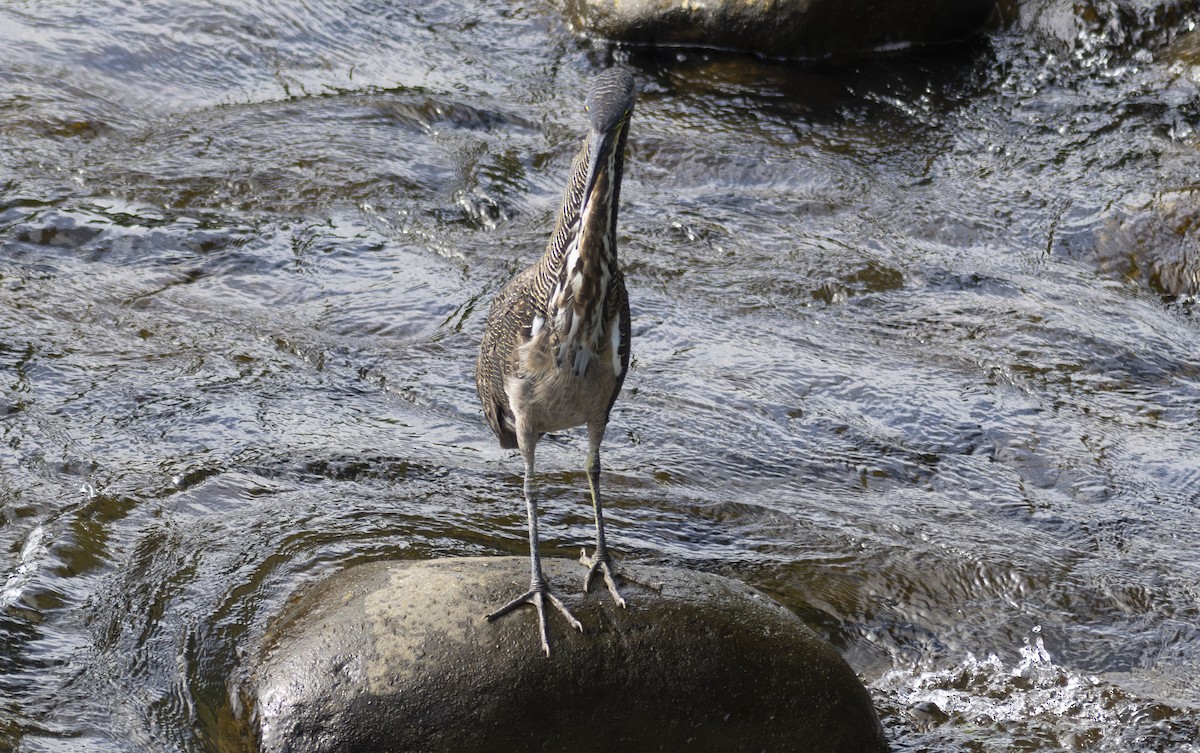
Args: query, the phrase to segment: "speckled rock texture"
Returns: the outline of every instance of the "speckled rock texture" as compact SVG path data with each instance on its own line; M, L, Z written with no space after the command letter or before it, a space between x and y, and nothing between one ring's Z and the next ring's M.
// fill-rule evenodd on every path
M613 40L661 46L691 46L748 51L770 57L808 59L849 57L906 47L954 42L976 35L994 14L996 0L911 0L907 2L886 2L879 0L556 0L569 21L581 32Z
M474 752L615 750L628 751L805 751L870 753L887 749L867 690L837 652L795 616L760 593L728 578L678 569L624 565L624 572L650 587L626 583L627 610L615 606L605 592L579 593L583 567L571 560L544 559L544 572L584 626L583 634L571 629L557 613L550 615L553 655L547 659L539 648L534 611L526 608L490 624L481 615L528 587L528 562L522 558L462 558L428 561L372 563L342 571L310 589L271 627L249 689L263 752L370 751Z

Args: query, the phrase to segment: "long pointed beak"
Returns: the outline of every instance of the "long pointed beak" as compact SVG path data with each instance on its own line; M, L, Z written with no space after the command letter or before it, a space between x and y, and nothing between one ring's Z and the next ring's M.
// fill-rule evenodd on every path
M628 120L620 122L615 128L605 132L592 130L589 137L590 146L587 166L585 188L579 215L586 218L594 208L590 205L597 199L611 201L613 194L613 182L618 176L608 174L605 189L597 195L596 188L602 177L616 168L622 156L613 154L615 150L621 148L621 135ZM602 207L605 211L611 207Z
M587 98L590 129L588 140L589 149L584 196L580 209L581 216L592 216L597 208L592 205L598 199L607 203L605 215L614 208L621 177L622 155L617 153L624 145L624 136L634 104L635 94L635 83L630 72L622 67L613 67L596 76ZM598 183L604 190L597 191Z

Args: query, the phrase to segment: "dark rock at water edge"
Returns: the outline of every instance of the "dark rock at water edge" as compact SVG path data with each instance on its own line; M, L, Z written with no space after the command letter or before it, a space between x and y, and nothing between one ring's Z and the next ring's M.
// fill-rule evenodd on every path
M996 0L920 0L909 2L880 2L876 0L556 0L572 24L583 32L613 40L651 45L704 47L747 51L771 57L813 59L849 57L901 48L960 41L978 33L992 16Z
M1155 47L1170 40L1191 17L1200 11L1199 0L1006 0L1006 15L1014 17L1023 31L1064 52L1074 51L1082 47L1087 51L1102 49L1131 52Z
M545 573L585 627L581 635L548 609L554 653L548 660L540 651L534 613L527 608L489 624L480 616L528 587L528 562L520 557L372 563L343 571L313 588L273 625L251 683L262 750L271 752L362 751L563 751L617 749L625 751L806 751L867 753L886 750L882 730L865 688L837 652L786 610L754 590L726 578L676 569L625 565L624 572L653 588L626 583L627 611L616 607L606 593L579 594L582 567L569 560L544 560Z

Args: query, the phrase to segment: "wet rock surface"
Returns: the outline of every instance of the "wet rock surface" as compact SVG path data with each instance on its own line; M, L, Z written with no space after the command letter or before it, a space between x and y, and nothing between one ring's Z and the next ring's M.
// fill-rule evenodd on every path
M820 58L854 56L888 49L958 41L976 34L992 15L995 0L926 0L922 2L884 3L867 0L558 0L569 20L581 31L613 40L667 46L693 46L750 51L772 57L795 58Z
M1117 50L1130 51L1152 47L1171 36L1175 28L1198 8L1195 0L1020 0L1015 3L1015 15L1022 30L1063 51L1101 47Z
M624 572L651 587L627 583L628 610L619 610L604 593L579 594L582 567L570 560L544 560L545 573L585 627L581 635L554 614L550 617L554 655L548 659L539 650L534 612L526 609L490 624L480 616L527 586L527 561L522 558L465 558L415 562L380 562L347 569L309 590L271 629L252 683L262 751L441 751L572 750L620 746L621 750L789 751L862 752L887 750L867 691L837 652L792 614L753 589L723 577L667 568L624 565Z

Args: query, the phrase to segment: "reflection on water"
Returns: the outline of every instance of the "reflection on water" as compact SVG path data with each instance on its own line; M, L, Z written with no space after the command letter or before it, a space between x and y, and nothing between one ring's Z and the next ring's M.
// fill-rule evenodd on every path
M623 197L621 244L634 315L634 362L606 441L611 537L620 557L720 571L762 588L821 630L866 678L897 750L1194 751L1200 702L1200 433L1200 344L1190 294L1143 273L1148 247L1186 265L1194 238L1170 236L1200 173L1200 143L1186 124L1200 108L1194 65L1155 57L1175 26L1140 35L1109 29L1065 48L1015 30L959 48L828 68L709 53L617 51L641 82ZM542 247L582 123L580 91L611 51L572 37L548 7L440 2L415 7L368 4L17 4L0 9L5 58L0 92L0 748L39 750L236 750L241 743L239 683L267 622L297 587L355 562L524 552L519 462L496 448L474 399L473 361L487 299ZM541 444L546 554L569 554L590 537L580 431ZM1123 242L1119 229L1176 243Z

